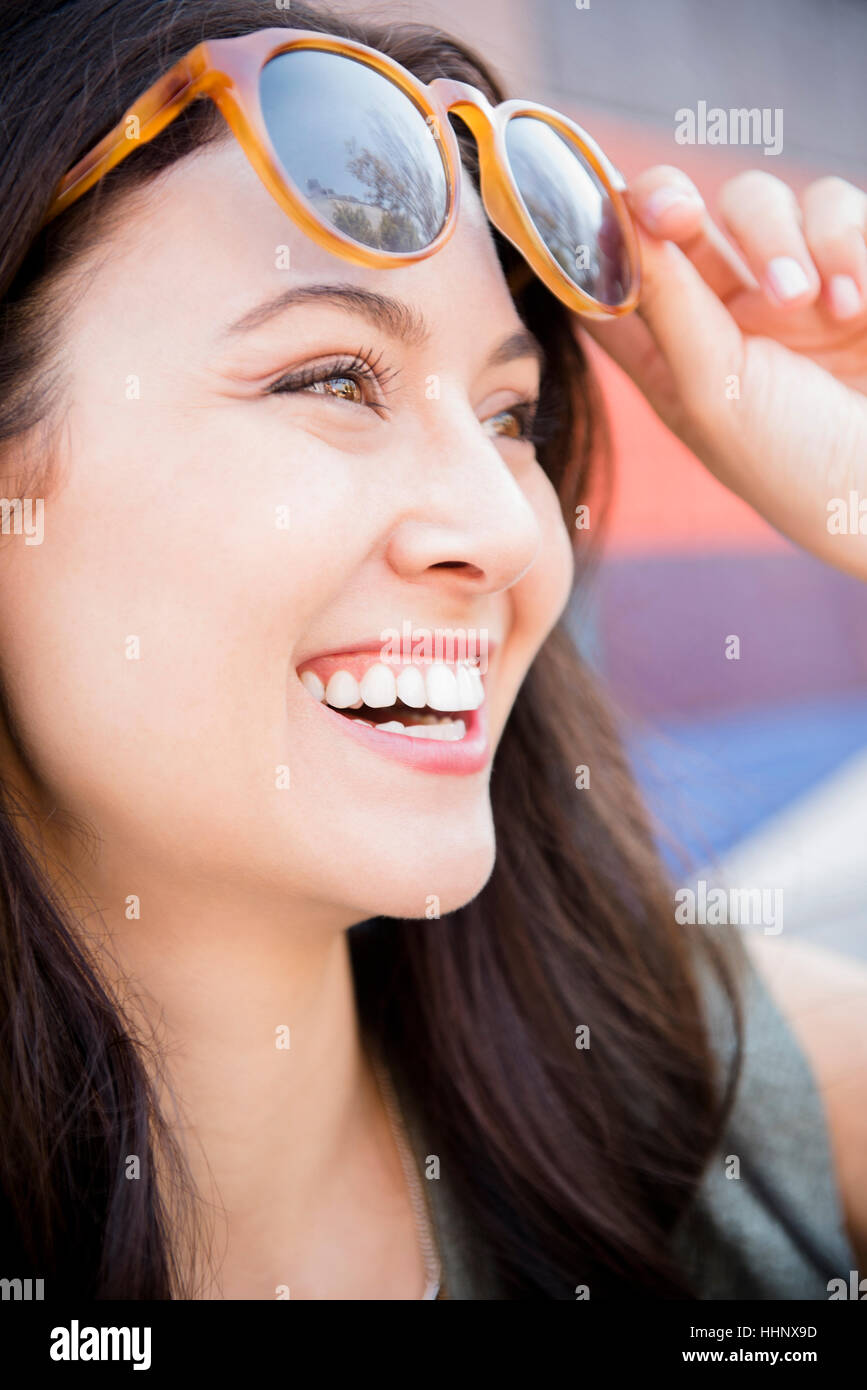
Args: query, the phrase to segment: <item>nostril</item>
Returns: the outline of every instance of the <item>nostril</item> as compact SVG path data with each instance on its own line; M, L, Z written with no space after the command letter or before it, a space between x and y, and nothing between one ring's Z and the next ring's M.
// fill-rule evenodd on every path
M473 578L479 578L483 577L484 571L477 566L469 562L454 560L448 560L433 563L428 567L431 569L438 569L442 568L455 569L459 569L465 571Z

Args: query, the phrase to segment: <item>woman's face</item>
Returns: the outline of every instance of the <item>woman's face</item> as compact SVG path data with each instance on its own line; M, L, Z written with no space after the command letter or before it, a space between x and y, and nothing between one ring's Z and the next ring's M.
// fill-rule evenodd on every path
M145 191L83 269L60 345L70 384L41 546L6 542L0 557L5 598L0 615L3 673L20 758L15 767L64 837L65 810L97 831L102 846L87 871L101 898L121 900L155 878L165 890L195 883L204 899L252 903L254 895L331 921L452 911L480 891L493 865L494 837L488 789L492 753L532 658L564 607L572 579L572 553L557 498L512 410L537 394L541 369L528 344L497 352L522 326L505 283L479 200L466 179L459 223L445 250L409 268L375 271L354 266L317 247L281 213L230 140L175 165ZM318 686L341 668L361 681L390 630L475 632L488 664L483 676L487 748L464 761L458 743L360 727L315 699ZM329 383L269 393L280 379L333 362ZM388 677L379 671L364 688L387 700ZM356 357L371 379L346 380ZM281 309L273 301L303 290Z

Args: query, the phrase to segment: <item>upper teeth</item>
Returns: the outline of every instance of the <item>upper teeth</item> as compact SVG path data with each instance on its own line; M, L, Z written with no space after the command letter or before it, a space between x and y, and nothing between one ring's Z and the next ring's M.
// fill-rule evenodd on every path
M349 671L340 668L332 674L326 687L314 671L304 671L300 678L311 695L337 709L358 708L363 704L371 708L391 707L399 700L411 708L429 707L443 712L478 709L484 698L484 688L480 673L474 666L459 664L455 670L441 662L433 662L425 673L419 666L409 665L402 668L396 678L393 669L381 662L369 667L359 682Z

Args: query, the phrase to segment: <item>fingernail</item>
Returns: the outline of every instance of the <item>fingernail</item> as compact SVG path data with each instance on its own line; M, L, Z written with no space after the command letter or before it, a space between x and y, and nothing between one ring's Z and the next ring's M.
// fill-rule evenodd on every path
M832 310L836 318L845 319L853 317L861 311L862 307L861 295L857 284L851 276L843 274L836 274L830 277L828 284L829 297Z
M670 186L662 186L649 195L644 205L644 211L645 217L656 224L669 209L680 206L684 207L695 208L703 205L700 195L696 192L691 192Z
M810 282L802 265L794 257L780 256L771 260L766 267L767 280L773 292L780 301L788 301L799 297L810 289Z

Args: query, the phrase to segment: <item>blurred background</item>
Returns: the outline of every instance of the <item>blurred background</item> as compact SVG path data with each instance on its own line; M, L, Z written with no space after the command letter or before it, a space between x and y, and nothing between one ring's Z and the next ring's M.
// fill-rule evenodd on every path
M713 480L656 418L629 380L589 342L604 387L616 454L615 502L603 561L591 592L578 594L568 616L574 635L604 674L621 711L636 771L658 823L660 842L680 884L704 874L716 884L784 889L784 931L867 958L867 588L802 553ZM867 188L867 0L653 0L479 0L396 0L363 6L344 0L336 8L439 25L472 44L503 78L509 95L534 98L564 111L595 137L628 179L651 163L675 163L696 181L712 210L719 185L740 169L761 166L799 189L820 174L837 173ZM782 152L767 157L760 146L678 144L676 111L709 107L783 110ZM727 635L740 637L740 660L724 658Z

